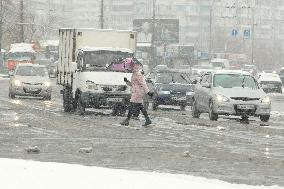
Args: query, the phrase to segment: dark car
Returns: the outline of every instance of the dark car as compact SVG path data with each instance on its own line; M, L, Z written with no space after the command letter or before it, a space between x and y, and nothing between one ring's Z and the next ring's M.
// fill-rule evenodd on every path
M180 106L181 110L185 110L185 107L192 104L192 99L194 88L194 83L190 78L190 77L189 73L177 70L164 70L164 71L153 73L151 73L147 79L147 82L149 86L149 88L155 92L155 94L153 98L153 110L157 110L158 106L161 105L171 105Z
M278 74L268 73L262 73L259 78L258 80L260 84L260 85L264 92L269 93L282 93L282 82Z

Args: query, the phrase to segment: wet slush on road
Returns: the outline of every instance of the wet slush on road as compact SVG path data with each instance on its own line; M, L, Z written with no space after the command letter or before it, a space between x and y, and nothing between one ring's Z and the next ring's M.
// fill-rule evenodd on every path
M250 124L242 124L236 117L221 117L216 121L210 121L205 113L198 120L191 117L191 108L187 107L185 111L171 106L160 106L157 111L149 111L153 124L147 128L140 127L144 120L133 120L131 126L126 127L119 124L125 117L111 116L111 109L103 108L92 110L86 110L86 114L82 116L77 113L64 113L62 106L62 98L59 93L60 87L55 85L55 80L52 81L53 90L51 102L35 98L16 98L11 100L8 96L9 80L1 78L0 83L1 90L0 95L0 123L0 138L1 142L0 155L3 158L30 159L39 161L71 163L112 168L149 171L173 173L180 173L217 179L235 183L255 185L277 185L284 186L284 95L271 95L272 101L271 117L268 123L263 123L257 118L250 117Z

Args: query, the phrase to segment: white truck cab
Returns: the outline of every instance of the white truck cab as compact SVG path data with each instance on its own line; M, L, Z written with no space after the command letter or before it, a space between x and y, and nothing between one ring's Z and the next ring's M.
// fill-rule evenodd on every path
M60 32L59 53L58 72L57 83L63 86L63 105L66 112L77 110L80 114L84 114L86 108L98 108L101 106L112 106L114 115L120 114L124 114L130 98L130 88L124 83L124 77L130 79L131 75L126 69L118 70L111 69L113 64L121 63L121 60L132 57L135 51L136 43L136 33L131 31L104 30L90 29L61 29Z

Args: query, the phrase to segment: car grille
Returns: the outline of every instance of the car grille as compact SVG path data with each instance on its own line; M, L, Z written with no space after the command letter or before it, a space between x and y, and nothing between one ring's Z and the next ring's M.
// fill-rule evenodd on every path
M23 82L24 85L43 85L43 83L31 83Z
M256 98L242 97L232 97L230 98L234 100L247 101L255 101L260 100L260 98Z
M30 90L26 88L23 88L24 92L30 94L36 94L34 95L39 94L40 94L41 90L42 89Z
M126 91L127 87L128 86L104 86L102 87L103 91L107 92L118 91Z

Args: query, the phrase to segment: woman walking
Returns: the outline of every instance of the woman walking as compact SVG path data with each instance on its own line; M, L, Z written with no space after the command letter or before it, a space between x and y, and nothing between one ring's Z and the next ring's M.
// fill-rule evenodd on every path
M138 113L141 111L144 116L145 120L145 124L142 125L146 127L152 123L150 119L146 110L143 105L143 98L145 94L147 94L151 97L152 97L154 93L149 91L148 87L144 78L144 77L141 72L141 67L142 65L138 63L133 61L133 59L132 58L131 68L133 75L132 73L131 81L130 81L126 78L124 78L124 82L125 81L127 85L131 87L131 96L129 109L127 117L121 124L122 125L128 126L131 118L133 114L137 112Z

